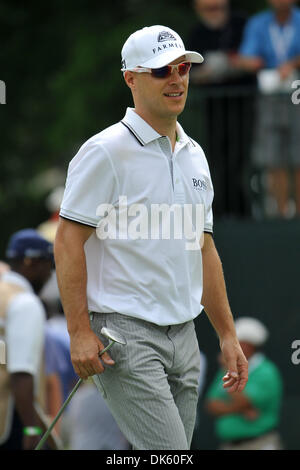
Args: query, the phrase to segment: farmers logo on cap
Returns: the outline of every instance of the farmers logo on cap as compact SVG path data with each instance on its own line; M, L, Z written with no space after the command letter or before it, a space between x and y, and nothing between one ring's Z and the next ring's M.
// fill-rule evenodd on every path
M176 39L170 32L166 31L162 31L161 33L160 31L158 38L158 42L162 42L170 40L175 40L176 42Z

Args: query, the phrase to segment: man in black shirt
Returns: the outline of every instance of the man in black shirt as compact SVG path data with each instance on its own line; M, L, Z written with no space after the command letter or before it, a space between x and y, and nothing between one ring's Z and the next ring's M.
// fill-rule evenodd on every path
M253 77L242 73L239 69L235 67L235 57L239 48L242 38L244 27L247 20L246 15L238 12L231 11L228 0L194 0L194 7L199 20L198 24L193 28L188 39L189 47L204 54L205 60L203 65L194 67L191 73L191 82L212 85L217 84L228 85L249 83L253 83Z

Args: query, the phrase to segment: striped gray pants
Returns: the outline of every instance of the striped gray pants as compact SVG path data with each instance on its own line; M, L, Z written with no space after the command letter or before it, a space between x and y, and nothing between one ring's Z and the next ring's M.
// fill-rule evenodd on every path
M135 449L142 450L186 450L190 448L195 422L198 397L198 386L200 367L200 357L198 344L193 321L178 325L166 326L161 326L121 314L115 313L92 313L90 318L92 330L99 336L105 347L109 341L100 334L101 327L105 326L122 334L126 339L127 345L114 344L109 353L115 362L114 366L105 366L104 373L93 376L93 380L106 401L120 429Z

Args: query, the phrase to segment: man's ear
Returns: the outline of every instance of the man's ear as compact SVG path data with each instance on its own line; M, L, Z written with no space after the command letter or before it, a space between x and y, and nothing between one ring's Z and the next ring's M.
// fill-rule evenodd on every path
M132 90L134 89L135 85L135 76L133 72L129 71L125 71L123 75L124 75L124 79L128 87Z

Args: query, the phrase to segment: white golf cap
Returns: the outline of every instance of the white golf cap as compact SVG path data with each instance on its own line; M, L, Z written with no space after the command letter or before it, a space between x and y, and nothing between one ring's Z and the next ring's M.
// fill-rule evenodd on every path
M171 29L164 26L157 25L146 27L137 31L129 36L124 45L121 52L122 58L122 71L133 69L137 67L157 68L165 66L185 54L187 61L195 63L202 63L204 59L199 53L191 51L186 51L183 41L177 33Z
M235 321L236 332L239 341L249 342L255 346L259 346L263 345L266 341L269 335L267 328L258 320L254 318L250 317L241 317Z

